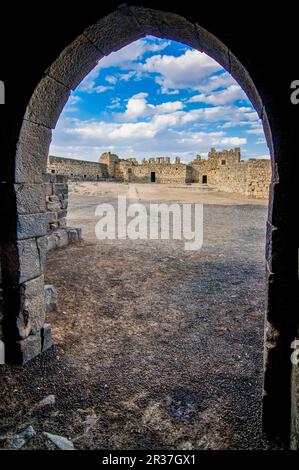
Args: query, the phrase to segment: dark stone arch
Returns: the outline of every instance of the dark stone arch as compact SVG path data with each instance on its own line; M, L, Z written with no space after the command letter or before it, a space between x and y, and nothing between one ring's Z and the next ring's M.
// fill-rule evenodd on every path
M289 359L291 342L298 330L297 299L297 242L292 210L295 193L290 188L290 183L295 181L292 156L288 155L287 135L279 132L281 120L272 113L274 107L269 95L264 103L248 72L229 48L196 22L172 13L134 6L123 6L86 29L70 45L65 48L54 63L48 68L35 89L26 110L17 142L13 181L6 188L6 198L8 202L8 229L3 239L2 266L5 307L4 328L4 338L9 358L16 362L23 362L46 348L50 327L44 327L43 290L43 267L45 256L45 240L47 217L40 195L43 191L43 180L52 131L71 92L90 71L102 57L148 34L161 38L167 38L182 42L208 54L227 70L239 83L252 103L262 121L272 160L273 178L270 190L269 214L267 228L267 307L265 353L264 420L266 429L287 437L289 428L291 363ZM38 301L42 307L35 308ZM34 299L29 308L30 299Z

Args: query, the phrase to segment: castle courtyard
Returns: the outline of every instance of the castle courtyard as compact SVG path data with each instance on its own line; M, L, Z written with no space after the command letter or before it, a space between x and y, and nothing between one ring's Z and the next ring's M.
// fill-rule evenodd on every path
M264 280L264 254L267 201L218 191L207 185L157 185L79 182L69 184L68 226L82 227L82 241L48 253L45 277L46 283L54 284L58 293L58 309L46 318L51 324L55 347L22 366L4 366L5 387L7 392L0 406L2 417L0 435L13 433L32 424L37 434L23 448L51 448L51 443L44 439L43 432L48 432L69 438L77 449L260 449L268 446L261 434L261 397L263 366ZM129 201L147 204L154 202L204 203L204 240L202 250L184 251L182 240L97 240L95 236L95 208L102 202L116 204L117 195L126 195ZM48 404L40 406L39 402L49 395L54 395Z

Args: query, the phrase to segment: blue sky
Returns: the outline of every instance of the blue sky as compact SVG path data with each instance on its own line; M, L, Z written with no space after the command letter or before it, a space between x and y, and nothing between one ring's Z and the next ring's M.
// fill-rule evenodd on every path
M61 115L53 135L50 154L96 161L102 152L109 151L116 153L122 158L134 157L138 159L159 156L169 156L173 158L178 155L186 162L192 160L198 153L205 157L212 146L219 150L240 146L243 158L269 158L269 154L260 120L248 99L240 87L228 73L216 62L208 56L180 43L147 36L103 58L71 95Z

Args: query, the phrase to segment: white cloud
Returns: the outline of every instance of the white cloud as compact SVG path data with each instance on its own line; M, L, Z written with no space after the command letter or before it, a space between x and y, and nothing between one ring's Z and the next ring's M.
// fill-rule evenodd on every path
M232 85L237 85L237 83L234 79L229 73L225 71L226 72L217 73L212 75L201 81L200 86L199 84L198 90L203 93L211 93L211 92L221 88L226 88Z
M106 108L112 109L116 109L121 107L121 99L118 97L116 97L112 99L111 104Z
M231 104L239 100L246 100L246 96L242 89L237 85L230 85L229 87L223 90L216 92L212 94L201 94L193 96L189 101L190 103L199 102L208 104L217 105Z
M213 73L221 69L221 66L205 54L195 50L187 50L184 54L179 56L163 55L155 55L147 59L143 65L141 66L144 71L159 74L155 81L161 86L164 91L190 88L196 89L199 85L201 80L206 78Z
M95 92L99 94L105 92L105 91L113 89L113 87L109 86L98 86L94 88Z
M255 128L251 129L250 129L246 131L248 134L259 135L264 135L264 132L262 126L258 127Z
M102 58L95 67L84 79L78 87L77 90L82 92L91 93L95 92L95 87L96 81L101 71L110 67L117 67L121 70L130 70L138 68L138 60L140 61L145 54L149 52L155 52L163 50L170 44L170 41L157 41L150 37L149 37L135 41L119 50L108 55ZM112 75L108 75L111 81Z
M111 84L115 84L117 82L117 78L115 76L111 75L107 75L105 78L105 82L106 81Z
M172 113L179 110L183 109L185 105L181 101L167 102L161 103L157 105L150 104L147 100L149 94L142 92L132 96L130 99L129 99L124 113L118 113L117 118L122 121L130 121L135 120L142 117L150 116L154 114L165 114Z

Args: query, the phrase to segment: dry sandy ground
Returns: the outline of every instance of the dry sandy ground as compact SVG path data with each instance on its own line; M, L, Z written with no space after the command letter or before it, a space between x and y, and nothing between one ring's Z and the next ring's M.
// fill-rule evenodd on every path
M46 280L56 286L59 296L59 310L49 315L56 347L23 368L4 367L3 397L0 410L3 416L0 434L15 432L32 423L38 436L26 444L24 448L52 448L41 434L45 431L69 437L78 449L250 449L268 448L268 444L261 434L261 403L264 291L264 250L267 203L216 192L199 186L100 184L72 184L70 195L69 225L83 227L83 242L48 254ZM185 251L182 241L111 240L99 241L95 239L94 230L97 219L93 213L100 202L116 203L116 194L126 194L131 202L204 202L204 245L200 251ZM36 402L53 393L57 399L54 405L37 409Z

